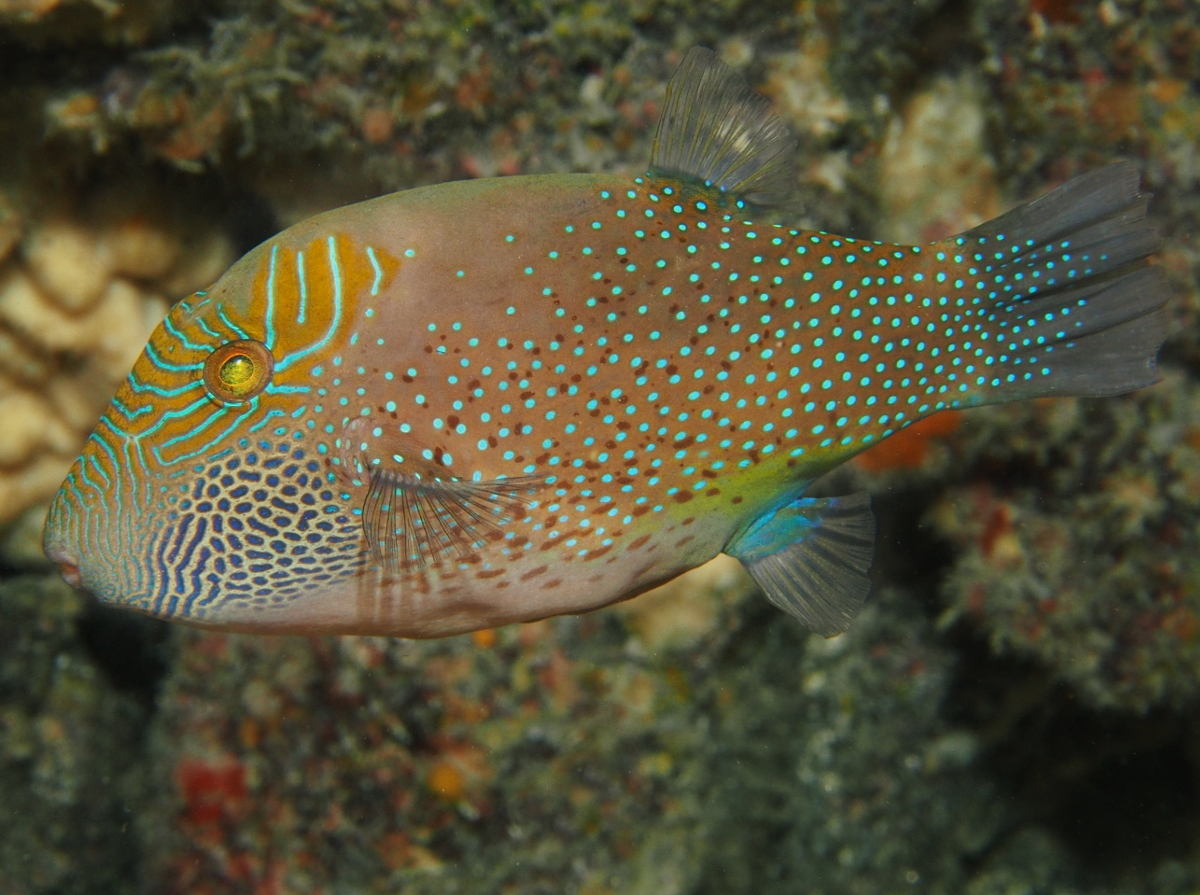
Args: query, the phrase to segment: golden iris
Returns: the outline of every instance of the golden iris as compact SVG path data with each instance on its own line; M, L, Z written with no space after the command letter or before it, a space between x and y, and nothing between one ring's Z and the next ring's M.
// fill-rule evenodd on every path
M255 340L240 340L223 345L212 352L205 363L203 377L206 386L212 396L224 403L243 403L258 395L270 381L273 372L274 360L266 346Z

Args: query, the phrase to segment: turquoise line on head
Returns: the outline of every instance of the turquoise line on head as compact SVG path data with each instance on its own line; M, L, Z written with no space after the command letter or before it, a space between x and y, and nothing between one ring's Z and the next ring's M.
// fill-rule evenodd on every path
M182 441L187 440L209 428L214 423L226 415L229 408L226 406L222 406L210 413L201 425L182 434L169 439L160 446L155 446L155 450L158 454L161 448L167 448ZM252 410L258 399L254 399L248 406Z
M95 431L89 440L99 446L108 456L114 471L114 477L119 477L121 467L117 458L111 447L101 436ZM114 497L118 504L118 511L120 511L120 496L119 492L116 488L112 488Z
M100 487L87 476L86 463L80 463L79 470L79 477L80 481L93 491L101 498L107 493L105 489Z
M274 346L274 328L275 280L278 244L271 246L267 284L267 301L264 324L265 328L264 343L268 350L272 350Z
M211 415L206 423L200 427L153 448L156 457L163 466L170 466L193 459L211 448L234 431L249 417L258 410L258 401L256 397L247 407L244 413L234 419L218 434L207 440L204 445L189 453L178 456L168 460L163 457L162 451L172 445L198 434L221 417L217 414ZM230 408L222 407L222 413Z
M112 483L108 476L94 459L84 455L81 461L80 466L80 474L85 482L99 493L103 494L112 489ZM86 477L88 464L92 465L96 473L104 480L104 489L98 486Z
M123 441L122 450L126 459L125 467L131 470L140 469L149 472L149 465L146 461L139 437L126 436ZM153 488L149 474L141 477L145 487L144 505L150 506L153 498ZM134 458L130 454L131 445L136 451L138 457Z
M279 417L283 417L285 414L280 409L272 409L264 416L265 417L249 429L251 433L259 431L269 423L272 418Z
M297 251L297 268L299 287L299 293L300 299L297 322L302 324L306 322L307 287L303 251Z
M147 356L155 365L161 369L174 372L185 372L203 369L204 363L180 364L175 364L165 360L159 354L152 342L146 344L145 352Z
M374 270L375 278L371 288L371 294L373 297L378 295L383 273L382 269L376 257L373 247L367 245L366 253Z
M317 342L302 350L294 352L279 360L275 367L276 371L284 370L301 359L324 348L331 341L339 326L342 314L342 285L340 269L338 264L335 238L331 236L327 239L329 259L333 285L333 308L330 325L323 337Z
M152 404L147 404L137 409L136 411L129 408L118 398L114 397L112 405L131 421L136 419L141 416L153 412L154 408ZM101 419L101 422L106 422L113 428L114 432L122 435L126 434L109 421L107 416Z
M201 318L196 318L195 320L196 324L208 334L218 341L218 344L222 344L226 341L225 337L215 331Z
M169 316L164 319L163 324L164 328L173 336L180 341L183 346L191 350L210 352L214 346L201 345L193 342L180 330L175 325Z
M141 393L151 393L163 397L176 397L198 387L203 388L203 383L198 379L192 381L185 385L170 389L165 389L158 386L148 385L136 379L131 382L131 389L136 392Z
M239 339L250 339L251 337L244 331L230 320L226 315L224 309L218 310L218 315L224 324L237 335Z
M190 414L197 409L209 403L209 399L206 396L179 410L170 410L163 413L158 421L150 428L138 436L138 439L153 435L169 421L175 419L181 418Z

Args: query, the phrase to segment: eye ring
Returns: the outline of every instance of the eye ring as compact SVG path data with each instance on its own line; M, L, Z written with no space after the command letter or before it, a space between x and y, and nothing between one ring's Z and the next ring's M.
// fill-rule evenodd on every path
M219 401L226 404L238 404L247 402L262 392L271 380L274 368L274 357L263 343L255 340L239 340L222 345L213 351L205 362L203 373L204 383L210 394Z

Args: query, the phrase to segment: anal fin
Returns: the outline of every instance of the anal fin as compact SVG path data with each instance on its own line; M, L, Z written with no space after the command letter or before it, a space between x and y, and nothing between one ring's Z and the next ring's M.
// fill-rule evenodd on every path
M874 551L875 522L866 493L836 498L801 498L757 520L754 524L726 547L725 552L739 560L774 605L791 615L814 632L829 637L845 631L866 600L870 585L868 574Z

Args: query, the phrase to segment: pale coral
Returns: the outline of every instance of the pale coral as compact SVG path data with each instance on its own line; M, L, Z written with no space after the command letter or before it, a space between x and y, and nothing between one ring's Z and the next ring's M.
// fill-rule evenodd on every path
M70 220L51 220L42 223L31 232L22 245L29 273L48 292L54 295L62 307L69 311L83 311L97 300L107 284L113 269L111 251L104 241L95 233Z
M930 89L915 95L891 125L880 155L879 198L883 211L882 239L908 244L919 244L950 236L995 217L1001 211L994 163L985 150L985 123L981 88L971 77L939 78Z
M137 218L133 218L118 223L107 232L103 241L107 246L112 258L113 270L117 273L136 279L153 279L165 276L175 265L182 249L176 234Z
M0 198L0 522L7 525L53 495L114 391L132 366L150 333L166 313L169 300L210 285L234 257L230 241L216 230L183 233L182 229L113 202L100 203L100 213L57 212L34 222L23 235L20 218L5 195Z
M76 434L57 417L52 406L40 397L23 390L14 390L7 394L0 394L0 417L5 423L0 429L0 466L12 466L26 463L34 458L35 453L43 453L47 448L64 455L70 454L76 444Z

